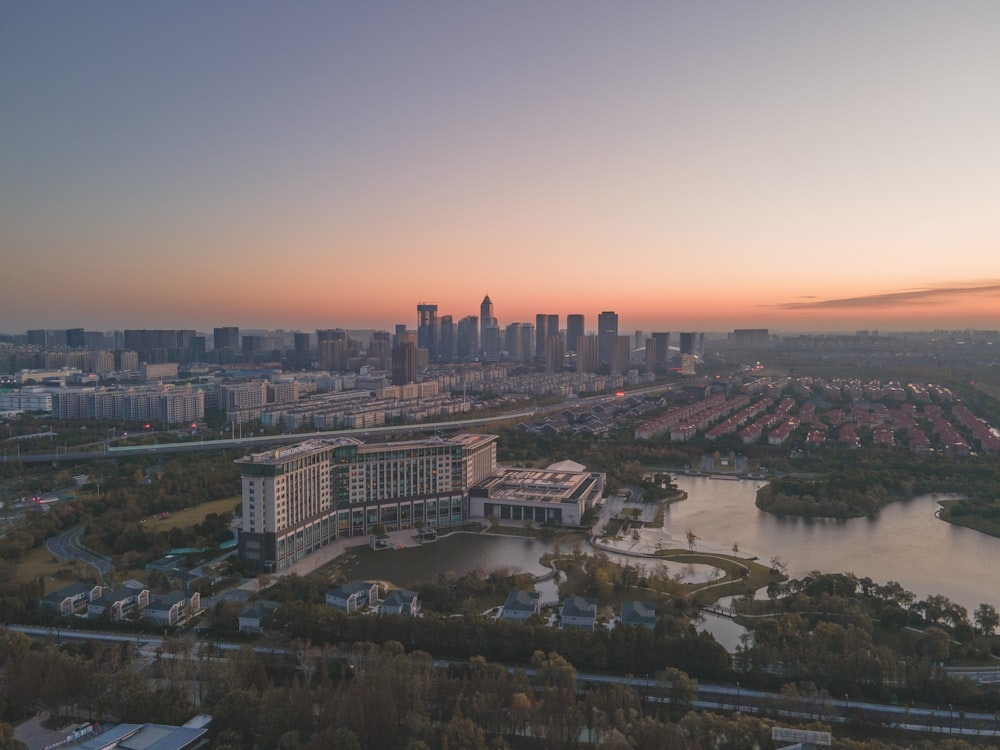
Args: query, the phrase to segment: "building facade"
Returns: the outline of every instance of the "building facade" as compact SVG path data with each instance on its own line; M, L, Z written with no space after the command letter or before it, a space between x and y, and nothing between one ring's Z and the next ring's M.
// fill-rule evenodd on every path
M242 466L242 526L239 538L240 556L262 571L282 570L338 538L369 535L377 525L389 530L419 526L435 527L457 525L468 517L468 488L490 476L496 468L496 435L469 435L367 445L355 439L313 440L285 448L253 454L236 461Z

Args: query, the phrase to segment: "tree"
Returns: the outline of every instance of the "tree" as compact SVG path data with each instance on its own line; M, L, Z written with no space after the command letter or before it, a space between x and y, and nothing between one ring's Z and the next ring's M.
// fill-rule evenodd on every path
M695 544L700 538L695 534L693 530L688 529L686 533L686 537L688 546L690 551L693 551Z
M994 606L986 603L981 603L974 613L974 619L977 629L980 634L988 636L993 634L997 627L1000 626L1000 616Z

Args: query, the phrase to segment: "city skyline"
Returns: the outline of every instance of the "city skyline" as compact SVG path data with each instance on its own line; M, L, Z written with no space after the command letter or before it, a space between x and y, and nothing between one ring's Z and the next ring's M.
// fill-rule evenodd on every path
M5 176L0 182L0 333L18 333L33 328L113 328L378 329L416 325L416 304L437 304L439 315L476 316L483 294L491 295L500 322L532 322L537 313L584 314L590 331L604 309L618 312L621 330L725 330L824 331L1000 328L1000 225L993 198L1000 193L1000 102L994 94L1000 69L1000 7L993 3L940 4L896 1L815 6L791 2L690 4L635 1L622 6L582 3L476 5L309 3L281 11L257 2L150 6L11 4L0 27L0 81L5 113L0 139Z

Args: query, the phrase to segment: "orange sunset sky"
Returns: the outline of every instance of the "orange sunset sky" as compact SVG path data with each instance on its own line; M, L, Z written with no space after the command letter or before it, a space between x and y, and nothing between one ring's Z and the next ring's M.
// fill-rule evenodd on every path
M474 315L488 292L501 324L532 321L540 313L583 313L590 328L601 310L618 311L621 330L810 330L1000 328L1000 4L993 2L710 2L299 3L217 2L47 4L14 0L0 14L0 333L18 333L30 328L285 328L414 326L418 302L437 303L440 315Z

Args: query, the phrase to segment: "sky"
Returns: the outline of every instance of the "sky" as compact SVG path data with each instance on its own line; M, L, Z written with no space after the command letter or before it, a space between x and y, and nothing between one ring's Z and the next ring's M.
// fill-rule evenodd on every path
M590 329L603 309L619 312L620 329L725 331L737 328L832 331L1000 328L1000 2L903 0L670 2L566 0L323 2L193 1L147 3L10 0L0 5L0 333L40 328L356 328L416 326L416 304L437 303L440 315L473 316L488 293L501 324L534 321L535 313L583 313Z

